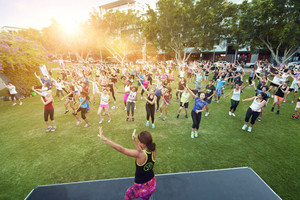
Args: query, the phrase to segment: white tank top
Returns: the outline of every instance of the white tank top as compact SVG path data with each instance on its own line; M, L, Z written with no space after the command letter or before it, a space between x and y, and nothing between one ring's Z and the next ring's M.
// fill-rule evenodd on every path
M108 100L109 96L107 95L101 95L101 100L100 104L103 105L107 105L108 104Z
M131 90L130 91L130 86L125 85L125 92L130 92Z
M135 99L137 94L138 93L134 92L131 91L127 99L127 102L136 102L132 100L128 100L131 99Z
M261 106L261 104L265 102L264 100L260 102L260 103L256 101L257 99L256 97L250 107L252 110L255 110ZM255 112L261 112L261 109L260 109Z
M237 92L234 88L232 98L231 99L236 101L240 101L240 95L241 93L240 88Z
M278 85L281 79L276 77L276 75L273 80L273 82L277 83Z

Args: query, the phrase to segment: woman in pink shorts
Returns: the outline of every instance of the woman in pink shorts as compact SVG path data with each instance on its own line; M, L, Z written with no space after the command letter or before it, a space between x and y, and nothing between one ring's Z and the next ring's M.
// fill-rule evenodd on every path
M104 88L102 94L101 92L100 100L101 98L100 105L98 111L98 113L97 113L100 119L99 123L100 125L103 121L102 115L101 114L103 110L104 110L107 115L108 115L109 119L108 118L108 123L110 123L111 119L109 112L109 97L110 99L109 93L107 88Z

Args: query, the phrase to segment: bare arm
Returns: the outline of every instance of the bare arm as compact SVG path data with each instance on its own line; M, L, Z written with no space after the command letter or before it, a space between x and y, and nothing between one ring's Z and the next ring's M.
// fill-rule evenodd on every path
M34 92L42 96L46 96L44 95L35 89L34 90L34 86L33 85L32 89Z
M244 102L247 101L253 101L254 100L256 96L246 99L241 100Z
M185 87L189 90L188 91L193 98L197 98L197 96L188 88L190 87Z
M231 94L233 93L234 89L230 91L225 97L226 98Z

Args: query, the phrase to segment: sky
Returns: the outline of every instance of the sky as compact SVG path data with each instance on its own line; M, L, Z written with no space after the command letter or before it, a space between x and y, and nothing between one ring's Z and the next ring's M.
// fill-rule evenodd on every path
M93 11L93 8L95 8L104 2L110 1L112 0L0 0L0 28L4 26L9 26L23 28L27 28L31 27L39 30L50 25L51 23L51 19L54 18L58 22L64 25L72 23L77 23L85 21L89 18L89 13ZM242 2L242 0L230 0L231 2L238 3ZM154 1L156 0L148 0L148 2Z

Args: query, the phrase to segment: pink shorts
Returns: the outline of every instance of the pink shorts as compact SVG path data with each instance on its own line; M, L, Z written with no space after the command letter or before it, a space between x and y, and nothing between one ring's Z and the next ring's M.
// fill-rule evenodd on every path
M107 104L100 104L100 107L103 108L109 108L109 105Z
M124 103L128 102L127 101L127 99L129 95L129 93L125 93L124 98Z

